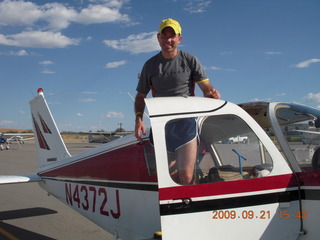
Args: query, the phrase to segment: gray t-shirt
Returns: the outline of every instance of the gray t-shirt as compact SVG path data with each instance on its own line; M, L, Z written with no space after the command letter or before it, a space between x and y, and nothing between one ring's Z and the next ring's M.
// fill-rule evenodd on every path
M160 53L152 57L144 64L136 91L147 95L151 89L153 97L174 96L195 96L195 83L207 81L208 79L198 59L192 55L179 49L176 57L172 59L165 59Z

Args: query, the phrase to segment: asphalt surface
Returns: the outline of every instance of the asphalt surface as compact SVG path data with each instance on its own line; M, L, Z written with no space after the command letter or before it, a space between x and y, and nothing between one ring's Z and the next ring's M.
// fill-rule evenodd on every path
M113 236L108 233L104 230L68 207L53 197L48 195L37 183L20 184L0 185L0 240L50 240L54 239L69 240L96 240L101 239L108 240L112 240ZM37 162L34 143L30 142L23 144L11 144L9 150L0 151L0 175L10 175L29 174L37 172ZM97 144L86 143L66 144L71 154L74 154L95 146Z

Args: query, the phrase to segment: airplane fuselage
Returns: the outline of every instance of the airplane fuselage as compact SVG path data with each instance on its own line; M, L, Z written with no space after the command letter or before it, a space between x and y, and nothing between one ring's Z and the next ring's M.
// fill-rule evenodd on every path
M76 155L71 156L65 146L45 101L41 90L36 98L30 102L32 111L40 167L39 174L42 179L40 185L47 191L71 207L96 223L114 235L116 239L150 239L155 231L162 231L162 239L167 240L209 239L213 237L219 239L316 239L319 234L318 228L320 221L320 151L317 145L305 146L300 138L291 143L282 132L286 125L312 120L318 121L320 114L318 110L294 104L274 103L252 103L236 105L225 101L205 98L189 97L169 97L146 99L152 131L152 140L147 133L142 142L137 141L132 134ZM181 168L179 153L171 150L169 143L175 142L166 134L168 126L179 119L196 119L199 136L197 139L196 162L192 167L192 185L182 185L175 176L184 172ZM231 143L227 140L238 136L247 136L246 144ZM314 152L313 157L309 155L311 148Z

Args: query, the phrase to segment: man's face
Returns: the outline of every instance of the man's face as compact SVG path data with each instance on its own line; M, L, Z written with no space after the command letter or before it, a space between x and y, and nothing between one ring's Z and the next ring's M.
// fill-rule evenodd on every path
M179 35L176 35L174 31L171 27L165 27L159 35L158 33L158 40L161 48L163 52L167 52L168 53L176 51L177 47L180 43L182 39L183 38Z

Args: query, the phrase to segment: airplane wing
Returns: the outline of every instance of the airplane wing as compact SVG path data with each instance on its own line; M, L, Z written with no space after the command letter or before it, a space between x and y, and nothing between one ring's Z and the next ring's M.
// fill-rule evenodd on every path
M31 138L24 138L21 140L25 141L34 140L36 138L32 137L29 137Z
M100 135L110 135L108 136L117 135L128 135L133 133L133 131L126 131L120 132L116 131L110 132L112 131L106 132L92 132L88 131L90 132L78 132L81 134L85 134Z
M303 133L314 134L315 134L319 135L320 133L320 132L316 131L301 130L295 130L295 131Z
M3 184L11 184L20 183L37 182L42 181L42 178L37 174L31 174L29 175L4 175L0 176L0 185Z
M31 136L35 134L32 132L30 133L0 133L0 135L7 136Z

